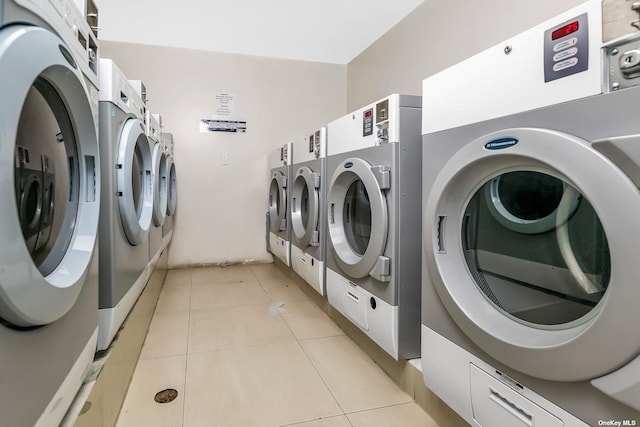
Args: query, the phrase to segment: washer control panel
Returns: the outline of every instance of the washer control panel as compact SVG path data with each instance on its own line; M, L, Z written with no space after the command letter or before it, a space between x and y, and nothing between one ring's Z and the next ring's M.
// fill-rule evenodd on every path
M567 21L545 31L544 36L544 60L545 82L549 82L555 80L587 70L589 57L588 23L587 14L585 13L575 18Z

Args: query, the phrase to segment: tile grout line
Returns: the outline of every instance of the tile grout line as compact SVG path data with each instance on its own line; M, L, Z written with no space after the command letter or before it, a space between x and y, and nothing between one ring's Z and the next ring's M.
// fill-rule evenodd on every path
M190 338L191 314L191 304L193 296L192 292L193 288L192 279L192 272L189 276L189 310L187 328L187 340L185 352L184 378L183 383L183 394L182 415L181 419L182 419L181 425L184 426L185 422L186 412L187 396L187 377L189 361L189 344Z

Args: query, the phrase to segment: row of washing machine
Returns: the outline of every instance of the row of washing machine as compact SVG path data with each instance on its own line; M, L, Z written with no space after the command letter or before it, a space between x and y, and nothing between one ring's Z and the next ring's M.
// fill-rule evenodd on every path
M92 0L0 0L0 160L6 167L0 168L0 210L0 412L3 426L50 426L59 425L86 377L96 351L106 349L134 303L172 233L172 215L175 209L175 168L172 164L172 135L160 132L159 118L146 113L141 83L136 90L111 61L98 59L97 7Z
M637 106L640 99L640 33L633 33L605 44L602 40L602 2L591 0L423 81L423 99L394 95L331 122L326 130L279 148L271 157L270 250L329 299L330 303L395 358L420 357L425 384L470 424L483 427L637 425L640 420L639 264L634 246L640 232L640 125Z

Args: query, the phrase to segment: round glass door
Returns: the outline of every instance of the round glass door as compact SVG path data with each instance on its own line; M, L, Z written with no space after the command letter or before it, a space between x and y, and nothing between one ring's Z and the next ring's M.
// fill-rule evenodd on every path
M296 177L293 185L291 197L291 218L293 233L294 243L301 246L318 245L319 196L317 187L319 187L319 176L306 166L299 169L296 173Z
M152 155L154 190L154 197L153 218L155 226L159 227L163 225L166 217L167 205L167 186L168 182L166 165L167 160L161 144L155 143Z
M127 239L132 246L143 244L147 239L152 217L154 202L152 168L152 158L148 140L141 122L137 119L130 119L125 122L120 138L118 150L116 173L116 179L118 191L118 203L122 225Z
M177 179L175 163L174 163L172 155L168 155L167 158L167 167L166 165L168 183L167 190L167 215L169 216L174 214L176 210L177 204Z
M8 249L0 257L0 321L7 326L32 327L51 323L63 316L73 307L83 287L93 256L98 224L100 189L98 162L98 142L89 98L82 75L71 53L58 37L46 30L31 26L13 26L0 31L0 91L3 95L3 107L0 120L5 150L0 150L0 162L14 167L0 168L0 182L4 183L0 195L3 199L0 205L0 240ZM27 58L23 52L30 52Z
M276 171L272 175L269 191L269 204L270 226L271 232L276 234L287 229L287 219L286 215L287 205L287 198L286 193L287 179L280 171Z
M369 276L385 249L388 226L388 217L386 197L387 186L383 188L374 173L374 167L362 158L350 158L341 162L337 167L330 182L327 199L329 211L329 239L338 264L343 271L352 277L359 278ZM386 169L384 173L390 173ZM379 281L382 277L376 277Z
M637 280L640 275L640 264L634 261L636 235L640 237L640 223L631 212L640 212L640 197L636 186L622 170L592 147L588 141L565 133L541 129L508 129L484 136L466 144L444 164L430 189L423 212L424 254L428 276L449 315L473 342L498 361L528 375L556 381L581 381L600 377L620 367L638 355L637 325L640 320L640 312L634 307L640 296ZM502 151L485 149L486 143L506 137L519 142ZM605 357L593 348L607 349Z

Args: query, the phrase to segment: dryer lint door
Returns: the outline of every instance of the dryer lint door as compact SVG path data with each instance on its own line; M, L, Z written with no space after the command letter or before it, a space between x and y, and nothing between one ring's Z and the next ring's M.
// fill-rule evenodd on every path
M280 171L274 171L272 175L269 192L270 229L272 233L276 234L287 229L287 194L288 178Z
M348 275L355 278L362 278L368 275L380 281L390 281L390 258L383 255L386 245L389 222L386 197L386 192L390 187L390 171L388 166L373 165L361 158L348 158L339 164L330 181L327 200L328 206L328 224L331 247L336 257L336 261L342 270Z
M147 240L153 212L153 197L152 158L147 136L144 129L144 125L140 120L131 118L126 121L122 129L118 145L116 171L117 198L121 221L126 238L132 246L140 245Z
M154 188L153 220L156 227L160 227L164 224L167 212L167 192L168 182L167 159L161 143L156 143L153 148L152 157L152 165Z
M495 359L517 370L538 378L562 381L578 381L592 379L623 366L640 352L640 341L637 336L640 313L635 304L640 300L640 263L629 260L640 234L640 196L636 187L623 171L594 149L589 142L561 132L538 129L509 129L490 134L471 142L453 156L439 174L424 208L424 251L430 276L443 303L455 321L472 340Z
M3 107L0 112L1 145L0 162L6 166L1 168L0 239L5 249L0 254L0 318L7 323L21 328L49 324L63 316L73 307L84 285L95 247L99 212L98 142L88 93L81 73L70 51L60 39L49 31L34 26L13 26L0 30L0 90Z
M305 166L297 170L293 185L291 197L291 219L294 238L294 242L302 248L319 245L319 233L318 229L319 217L319 203L320 175L312 171L309 167Z

